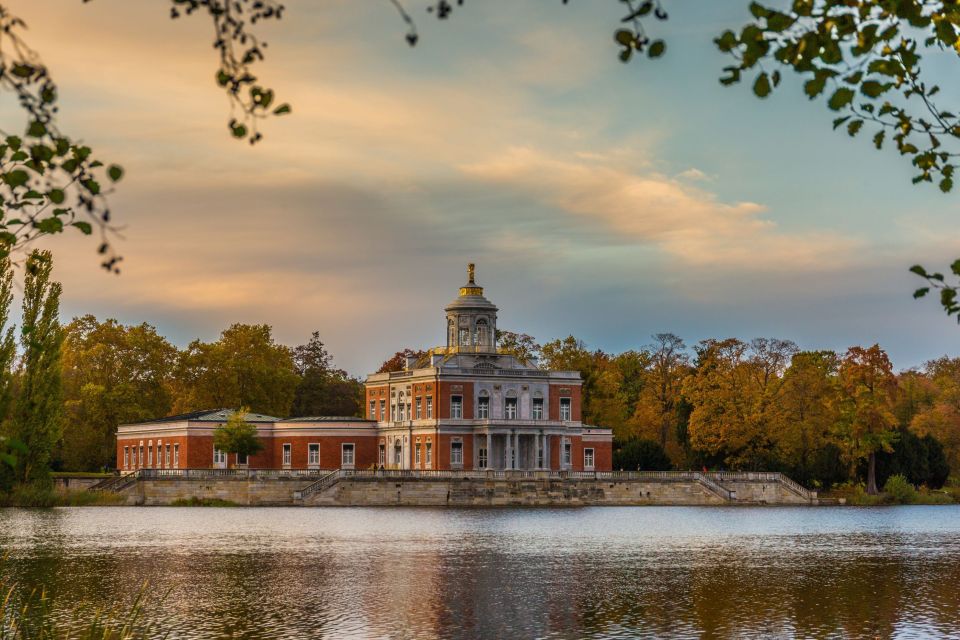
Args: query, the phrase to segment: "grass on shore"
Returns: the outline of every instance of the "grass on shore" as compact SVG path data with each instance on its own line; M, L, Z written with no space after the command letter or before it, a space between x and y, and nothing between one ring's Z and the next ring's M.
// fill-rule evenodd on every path
M107 478L116 475L112 473L94 472L67 472L62 471L58 472L50 472L50 478Z
M195 496L188 499L178 499L171 503L171 506L176 506L181 507L185 506L190 507L230 507L239 506L235 502L228 500L213 498L199 498Z
M900 505L907 504L930 505L946 505L960 503L960 485L955 481L949 481L942 489L931 489L925 486L917 488L912 485L902 476L891 476L887 481L881 492L876 495L867 494L865 486L861 483L841 485L825 493L821 497L832 499L844 499L847 505L862 506Z
M126 504L125 496L107 492L80 490L63 492L57 491L50 487L41 485L20 485L7 492L0 492L0 507L38 507L79 506L112 506Z

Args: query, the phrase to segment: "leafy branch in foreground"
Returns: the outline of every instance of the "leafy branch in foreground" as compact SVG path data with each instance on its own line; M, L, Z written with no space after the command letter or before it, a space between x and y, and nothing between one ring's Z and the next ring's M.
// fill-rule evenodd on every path
M119 181L123 174L122 168L114 164L107 167L93 156L91 149L61 133L53 122L57 111L57 88L39 57L19 36L26 24L0 5L0 89L14 94L27 117L26 129L23 138L0 128L0 258L7 258L41 236L57 234L72 226L87 236L98 230L101 240L99 249L104 269L117 272L120 258L111 250L109 236L114 230L102 183Z
M231 104L231 117L229 127L234 137L248 140L251 145L261 140L262 136L257 127L259 121L268 117L288 114L292 111L289 103L275 104L275 94L273 90L258 83L258 79L252 72L252 64L264 60L264 52L268 47L268 43L260 39L252 30L255 25L266 20L280 20L285 10L285 6L273 0L172 0L171 19L204 11L212 20L214 31L214 48L219 52L220 64L216 76L217 84L225 89Z
M793 0L790 10L780 11L752 1L749 8L755 20L737 32L728 30L715 40L720 50L733 56L737 63L725 68L726 75L720 81L726 85L739 83L747 71L759 70L753 81L753 91L759 98L767 97L782 80L779 70L768 71L763 62L777 63L807 78L803 90L812 99L828 94L827 107L842 114L833 121L834 130L843 126L852 138L866 128L873 131L872 142L878 150L889 140L900 155L909 157L917 171L913 183L937 181L942 192L951 191L959 148L946 145L960 141L960 121L957 114L940 108L933 100L941 88L924 80L920 65L926 52L941 52L951 56L960 54L960 4L953 0Z
M933 289L939 290L940 303L947 315L957 314L958 323L960 323L960 301L958 301L958 292L960 292L960 284L947 284L943 273L937 272L928 272L922 265L914 265L909 271L927 280L928 285L915 290L913 297L917 299L925 297ZM951 264L951 271L953 275L960 277L960 258Z

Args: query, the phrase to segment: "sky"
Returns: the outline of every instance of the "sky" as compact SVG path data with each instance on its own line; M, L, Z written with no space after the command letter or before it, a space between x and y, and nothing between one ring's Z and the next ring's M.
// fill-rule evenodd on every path
M910 293L923 282L906 271L914 262L944 269L960 252L955 226L960 196L910 184L911 168L902 158L831 130L832 112L803 96L800 80L787 74L780 90L761 102L745 86L723 87L716 81L727 61L711 42L714 36L749 19L745 1L686 0L670 3L670 21L648 25L669 44L664 59L621 64L611 36L622 14L620 2L471 0L442 23L425 13L426 1L407 0L422 35L415 49L404 44L404 26L387 0L287 0L285 18L260 30L270 46L258 74L294 112L263 124L264 140L254 148L228 137L229 104L214 83L216 64L209 21L200 15L171 22L168 1L9 0L6 5L29 24L28 42L39 51L60 87L61 128L127 170L110 199L114 219L123 227L121 276L101 272L94 239L63 235L49 242L63 287L63 319L87 313L128 323L149 322L176 344L215 339L231 323L270 323L279 342L296 346L317 329L339 367L363 376L398 349L438 346L444 339L444 308L464 282L467 262L477 263L477 280L500 309L499 326L547 340L573 334L592 347L617 352L650 344L652 333L671 331L692 344L709 337L774 337L794 340L803 349L836 349L880 343L901 370L945 354L956 355L960 328L931 300L915 302ZM20 117L8 95L0 116L10 123Z

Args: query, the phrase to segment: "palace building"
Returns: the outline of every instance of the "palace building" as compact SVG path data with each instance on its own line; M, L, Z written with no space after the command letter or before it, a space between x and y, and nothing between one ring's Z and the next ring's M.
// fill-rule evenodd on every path
M246 416L266 445L261 452L244 460L213 447L213 432L231 416L229 409L196 412L118 427L117 466L119 470L247 467L253 469L359 469L376 468L423 470L496 470L609 471L612 467L612 432L608 429L584 425L581 420L581 377L577 371L549 371L496 348L497 307L485 297L470 264L467 282L445 309L446 345L429 350L422 359L408 358L404 370L369 375L365 382L365 417L302 417L283 419L256 414Z

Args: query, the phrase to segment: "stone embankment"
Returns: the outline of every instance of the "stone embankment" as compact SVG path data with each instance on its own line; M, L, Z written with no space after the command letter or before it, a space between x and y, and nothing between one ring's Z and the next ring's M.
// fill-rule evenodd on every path
M565 506L610 505L734 505L745 504L818 505L817 493L804 488L780 473L618 472L479 471L361 471L219 470L198 469L194 470L142 470L102 482L91 490L116 492L126 496L128 505L168 505L180 500L224 500L242 505L363 506Z

